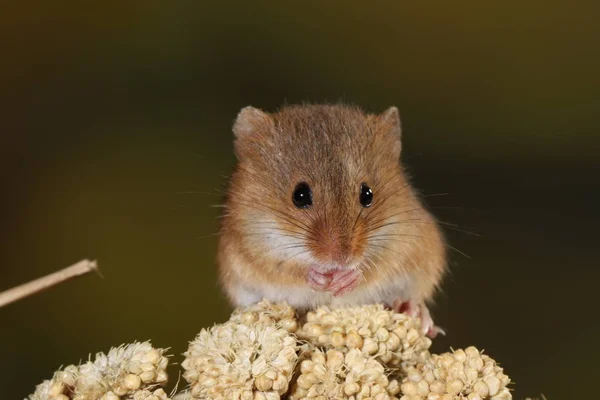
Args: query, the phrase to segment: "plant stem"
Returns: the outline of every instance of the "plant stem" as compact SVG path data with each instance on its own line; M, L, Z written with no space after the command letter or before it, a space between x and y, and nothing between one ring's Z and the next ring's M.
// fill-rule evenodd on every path
M73 278L87 273L91 271L97 271L97 266L96 261L92 261L85 259L73 265L56 272L7 290L3 292L0 292L0 308L6 305L37 293Z

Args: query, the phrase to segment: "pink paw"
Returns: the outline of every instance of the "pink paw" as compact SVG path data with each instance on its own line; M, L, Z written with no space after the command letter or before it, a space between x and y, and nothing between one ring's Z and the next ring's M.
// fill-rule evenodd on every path
M361 273L355 270L340 270L333 273L331 282L329 286L329 290L331 291L334 296L341 296L353 290L360 283Z
M393 309L397 312L402 313L421 320L421 326L425 334L429 337L433 339L439 334L445 335L445 331L441 328L435 325L428 309L426 305L422 303L416 303L412 301L404 301L399 300L394 305Z
M310 286L315 290L326 291L332 280L332 273L324 274L319 272L313 268L310 268L307 276L307 280Z

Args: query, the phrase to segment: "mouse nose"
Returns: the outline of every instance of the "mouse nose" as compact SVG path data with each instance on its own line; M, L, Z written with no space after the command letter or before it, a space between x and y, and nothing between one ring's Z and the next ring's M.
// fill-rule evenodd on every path
M353 250L352 239L349 234L345 234L336 230L321 230L321 233L316 237L315 246L313 246L313 251L315 258L326 264L342 266L349 264L351 262Z

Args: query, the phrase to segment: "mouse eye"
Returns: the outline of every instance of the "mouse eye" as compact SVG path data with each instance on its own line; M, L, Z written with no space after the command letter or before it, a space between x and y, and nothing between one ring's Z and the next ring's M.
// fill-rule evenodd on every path
M372 203L373 199L373 192L369 186L368 186L364 183L361 184L359 199L362 206L366 208L370 207Z
M304 182L300 182L296 187L293 193L292 199L295 206L299 208L306 208L312 205L312 192L310 186Z

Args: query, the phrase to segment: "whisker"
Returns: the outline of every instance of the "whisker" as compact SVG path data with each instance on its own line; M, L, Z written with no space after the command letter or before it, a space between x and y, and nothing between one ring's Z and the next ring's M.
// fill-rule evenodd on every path
M371 259L371 264L372 264L374 268L377 273L385 273L383 268L385 267L386 261L382 256L376 253L370 253L370 256L376 256L374 257L376 257L382 261L382 265L379 265L372 260ZM369 261L370 259L371 258L369 256Z
M398 225L402 223L410 223L411 221L410 219L406 219L406 220L397 221L393 221L381 224L375 226L371 226L366 232L366 233L371 232L375 230L380 229L384 227L389 226ZM417 219L416 219L417 221L419 220Z
M438 220L436 220L439 224L449 228L450 229L467 234L478 237L482 236L481 235L477 233L463 229L456 224L451 223Z
M281 263L285 263L302 254L309 252L309 250L307 249L293 254L289 257L285 258L285 259L280 261Z
M369 216L375 212L375 210L379 210L384 203L393 196L401 192L406 189L409 185L408 183L407 183L391 193L383 199L379 201L374 201L374 204L372 209L366 217L369 218Z
M200 195L221 196L222 196L226 193L203 192L205 191L183 191L181 192L175 192L175 194L181 194Z
M436 197L443 196L447 196L451 194L449 193L437 193L433 194L430 194L421 196L421 197L426 198Z
M386 179L381 185L377 185L379 190L383 190L383 189L387 188L387 186L392 180L398 176L396 171L395 170L391 172L390 175L389 179Z
M403 256L404 255L386 246L379 245L375 244L369 244L370 246L383 249L389 251L390 251L401 256Z
M405 210L376 220L371 222L372 225L376 225L384 221L400 215L405 214L411 212L421 211L421 208L412 208L414 209Z
M301 235L303 239L310 239L316 241L318 240L312 231L306 231L300 227L301 233L296 231L273 225L273 223L248 223L244 226L251 227L255 227L259 229L269 229L292 233L297 235Z
M251 267L252 266L256 263L262 260L268 256L273 252L275 251L282 250L287 250L296 248L305 247L305 245L300 245L297 244L293 245L284 245L273 248L268 250L261 256L251 262L247 267Z
M390 241L389 239L381 238L375 238L370 240L369 239L369 244L373 242L378 242L389 243ZM407 244L414 244L414 242L398 240L395 240L395 242L397 242Z
M279 215L281 219L295 226L308 232L310 231L310 227L294 218L293 216L289 215L282 211L270 206L262 204L257 205L257 204L244 203L237 200L236 201L237 204L241 205L261 211L271 211Z
M355 228L359 219L363 212L364 208L362 206L361 209L352 227L351 231L354 231Z
M264 231L247 231L246 233L251 235L255 235L260 236L267 237L272 234ZM293 235L286 233L279 233L280 236L286 238L291 238L295 239L304 240L305 238L304 236L298 235ZM269 231L274 232L278 232L275 230L276 231L271 230Z
M378 238L385 237L392 237L396 236L405 237L413 237L421 239L423 239L423 236L419 235L410 234L396 233L383 233L379 234L376 234L367 236L366 239Z
M435 209L443 209L460 210L474 210L471 208L462 207L456 206L431 206L428 208Z
M471 257L462 251L451 245L447 243L446 245L453 250L467 258L467 259L472 260L472 257Z

